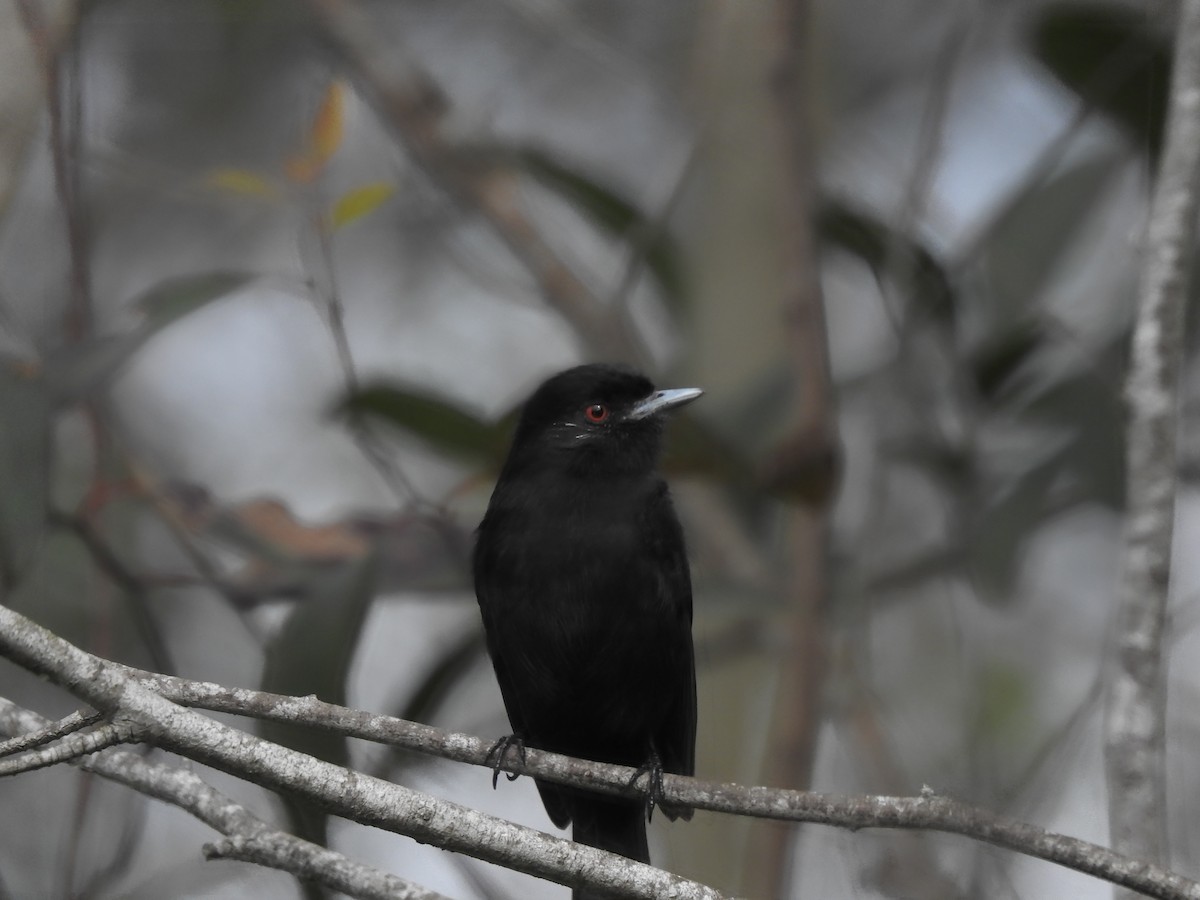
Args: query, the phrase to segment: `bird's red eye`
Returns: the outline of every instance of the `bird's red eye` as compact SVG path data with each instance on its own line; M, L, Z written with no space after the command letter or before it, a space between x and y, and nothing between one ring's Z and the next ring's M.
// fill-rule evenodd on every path
M603 404L594 404L586 408L585 415L588 420L594 423L602 422L609 416L609 408Z

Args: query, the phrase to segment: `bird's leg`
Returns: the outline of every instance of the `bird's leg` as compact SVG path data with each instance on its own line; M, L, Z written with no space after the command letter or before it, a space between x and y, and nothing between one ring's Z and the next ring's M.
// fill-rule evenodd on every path
M655 807L664 803L665 798L663 780L664 769L660 758L655 748L651 747L650 755L646 762L639 766L627 784L632 787L645 775L647 779L646 794L645 801L647 821L651 821Z
M510 749L515 748L520 762L523 766L526 761L526 749L524 739L514 733L500 738L492 744L485 757L485 764L491 763L493 770L493 789L496 788L498 778ZM507 780L514 781L519 777L519 773L505 772Z

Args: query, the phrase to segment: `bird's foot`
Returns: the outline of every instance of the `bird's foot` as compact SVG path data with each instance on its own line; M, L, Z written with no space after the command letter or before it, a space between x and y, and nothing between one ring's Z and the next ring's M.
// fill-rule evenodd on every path
M498 778L510 750L515 749L520 762L523 766L526 761L526 749L524 739L515 734L511 734L500 738L492 744L485 757L485 764L491 764L493 771L493 789L497 787ZM519 777L519 773L505 772L507 780L514 781Z
M651 821L655 807L664 804L665 796L663 781L664 769L660 758L656 750L651 749L650 756L646 762L639 766L628 782L628 786L635 786L640 779L645 777L647 781L645 791L645 802L647 821Z

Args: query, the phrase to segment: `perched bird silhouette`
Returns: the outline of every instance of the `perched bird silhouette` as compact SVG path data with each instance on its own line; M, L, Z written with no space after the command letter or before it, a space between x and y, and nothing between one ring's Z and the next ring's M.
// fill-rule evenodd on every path
M490 652L513 734L492 748L502 757L512 744L639 768L650 775L652 793L648 803L537 781L548 815L559 828L572 824L575 841L649 863L645 821L653 808L655 780L664 772L693 775L696 726L696 695L692 635L692 594L683 534L666 485L657 471L665 413L701 396L699 389L657 390L646 377L621 367L585 364L544 381L524 405L508 456L479 529L474 554L475 586ZM690 817L691 810L662 806L668 817ZM575 900L601 895L577 889Z

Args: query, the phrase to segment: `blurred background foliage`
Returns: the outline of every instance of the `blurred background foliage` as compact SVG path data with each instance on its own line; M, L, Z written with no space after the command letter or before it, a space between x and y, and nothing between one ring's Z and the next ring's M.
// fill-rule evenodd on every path
M825 790L913 793L925 785L1092 840L1106 840L1096 701L1123 508L1122 377L1146 193L1161 140L1174 7L1162 2L819 0L808 5L805 44L784 50L777 9L766 2L587 0L401 0L352 4L209 0L19 0L0 13L0 579L6 601L94 653L191 677L320 697L491 737L508 730L483 647L466 560L520 400L544 376L583 359L624 359L668 386L702 385L708 396L672 425L667 463L693 552L700 697L699 775L761 784L787 727L796 573L820 557L797 547L799 519L828 516L828 566L808 629L819 629L821 717L799 729L816 762L790 780ZM201 861L202 827L78 773L54 769L0 784L0 897L184 897L312 894L282 875ZM699 814L692 823L654 827L656 861L738 895L816 897L1108 896L1099 882L941 836L796 831ZM837 454L806 432L786 295L794 197L779 133L799 127L812 151L813 202L802 210L818 247L836 406ZM564 890L299 808L212 773L219 785L309 836L452 896L554 897ZM1195 874L1200 706L1191 642L1200 569L1181 552L1176 590L1169 746L1175 868ZM550 828L528 779L491 791L489 774L274 725L264 736L540 828ZM63 697L0 661L2 693L49 716L66 710ZM1185 432L1179 548L1197 538L1195 433ZM771 92L784 51L802 55L805 107L781 110ZM762 865L762 847L784 840L794 866Z

